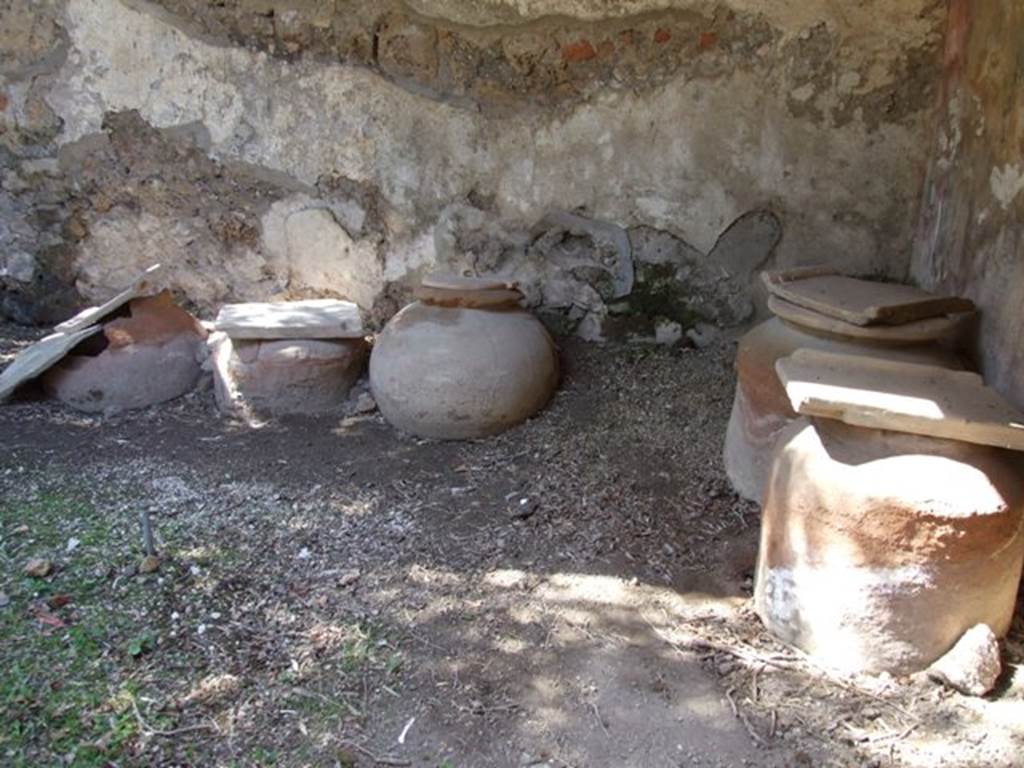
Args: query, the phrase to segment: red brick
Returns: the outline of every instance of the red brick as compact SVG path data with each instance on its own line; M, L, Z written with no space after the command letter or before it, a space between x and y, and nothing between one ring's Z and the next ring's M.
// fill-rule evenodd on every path
M655 42L659 44L663 44L669 41L672 36L670 31L664 28L660 28L656 30L653 38Z
M706 50L716 45L718 41L718 37L717 33L708 31L701 34L699 41L699 48L702 50Z
M573 63L587 61L597 57L597 52L593 46L589 41L584 39L577 42L565 45L562 49L562 58L564 62Z

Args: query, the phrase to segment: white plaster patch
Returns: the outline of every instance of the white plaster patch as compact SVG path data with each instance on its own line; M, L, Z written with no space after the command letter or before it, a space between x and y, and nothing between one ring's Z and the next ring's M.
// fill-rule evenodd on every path
M990 187L993 195L1004 211L1008 210L1016 198L1024 189L1024 169L1019 165L1006 164L1001 168L993 168L990 177Z
M438 259L434 234L428 232L412 239L392 243L389 248L385 259L384 278L388 281L397 281L416 271L427 271L438 264Z
M200 305L216 303L236 297L263 299L275 293L279 286L272 276L268 280L267 265L261 255L246 248L237 248L226 253L223 245L198 237L188 222L169 220L144 212L139 213L116 207L108 214L91 225L89 238L83 241L79 255L77 288L87 300L102 301L109 298L112 286L124 286L124 275L138 274L158 260L164 267L154 280L154 288L176 287Z
M790 96L795 100L799 102L806 102L814 96L815 90L812 83L808 83L794 89L790 92Z
M324 202L314 200L304 195L298 195L274 204L264 216L262 222L264 247L270 262L284 278L284 287L291 292L313 291L319 295L334 295L354 302L363 308L370 308L384 286L383 268L374 243L368 240L355 240L346 232Z
M914 123L882 126L878 143L857 121L831 131L790 113L765 72L736 71L709 82L682 74L662 87L642 92L608 90L568 110L491 116L410 93L366 69L304 58L290 63L240 47L221 47L185 34L139 4L107 0L67 0L68 58L46 99L64 122L63 144L99 130L105 112L134 108L157 128L200 122L210 134L210 155L223 160L240 160L312 184L324 173L335 173L379 190L389 213L390 242L411 244L406 249L389 246L382 259L409 257L409 264L428 264L432 257L417 239L433 228L447 207L474 192L494 197L494 215L503 228L530 227L556 209L581 211L589 218L626 227L637 223L671 231L706 254L737 215L766 204L779 212L787 232L776 253L779 265L797 263L816 250L852 271L871 271L877 263L891 263L894 274L904 269L912 227L876 239L875 224L908 207L915 198L924 152ZM408 272L404 265L363 265L362 285L376 286L381 268L388 275ZM361 227L333 207L331 212L357 244ZM866 187L885 182L879 194L863 194Z

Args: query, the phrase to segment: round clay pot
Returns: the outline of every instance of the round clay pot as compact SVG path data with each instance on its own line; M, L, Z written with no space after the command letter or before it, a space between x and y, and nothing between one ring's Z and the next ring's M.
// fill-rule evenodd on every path
M221 411L249 417L258 417L324 413L339 408L345 401L352 386L364 370L367 346L363 339L325 339L233 340L225 334L218 334L211 339L215 379L215 397Z
M370 361L370 387L382 414L395 427L418 436L442 439L466 439L495 435L529 418L548 403L558 383L558 359L554 344L540 321L514 303L520 297L506 286L484 287L466 283L449 288L434 279L418 293L425 298L404 308L390 321L375 342Z
M1024 484L1015 455L989 446L851 426L835 421L800 417L779 436L765 497L755 589L755 608L765 625L777 636L840 671L904 674L925 668L951 648L965 631L977 624L987 624L998 636L1006 633L1013 615L1024 555Z
M843 354L868 355L905 362L927 364L953 369L963 368L959 358L947 348L930 339L914 340L913 332L903 327L898 331L911 339L891 337L892 329L856 327L847 335L836 330L847 324L829 320L832 331L797 324L774 317L756 326L740 339L736 357L737 383L733 406L726 433L724 460L726 471L735 490L746 499L761 502L769 467L769 458L777 436L796 416L775 370L776 361L791 354L801 347ZM956 326L930 324L936 335L953 335ZM879 334L883 338L871 337L871 333Z

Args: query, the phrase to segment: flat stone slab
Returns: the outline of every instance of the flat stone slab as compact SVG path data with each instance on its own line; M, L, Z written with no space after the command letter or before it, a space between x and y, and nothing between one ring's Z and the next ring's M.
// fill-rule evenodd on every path
M264 340L287 339L329 339L362 338L365 334L357 305L351 302L330 299L269 303L246 303L226 305L219 312L214 325L215 329L225 333L233 339L255 339Z
M42 374L62 359L80 342L101 330L100 322L109 315L131 300L138 297L149 288L149 282L162 265L156 264L137 277L129 287L102 305L85 309L70 319L56 326L54 332L22 351L0 375L0 402L5 401L22 384Z
M53 328L55 332L70 333L98 323L108 315L112 313L131 300L140 296L150 287L150 280L161 268L161 264L155 264L140 275L136 277L129 287L102 305L85 309L70 319L59 324Z
M22 384L42 374L62 359L78 344L85 339L102 330L100 325L92 325L78 330L50 334L22 351L0 375L0 402L5 400Z
M767 304L769 311L784 321L801 327L848 338L896 344L924 343L953 337L973 312L963 312L919 320L897 325L857 325L811 310L770 294Z
M477 291L513 289L515 287L512 282L499 278L471 277L442 273L432 273L424 277L421 282L421 286L425 288L460 291Z
M838 420L851 425L931 436L1024 451L1024 416L984 383L979 374L863 356L836 354L800 348L790 356L776 361L776 369L794 409L801 414Z
M957 297L937 296L912 286L877 282L842 276L829 267L811 267L800 269L763 273L762 278L770 294L802 307L857 326L876 325L898 325L954 313L972 311L975 305L969 300Z

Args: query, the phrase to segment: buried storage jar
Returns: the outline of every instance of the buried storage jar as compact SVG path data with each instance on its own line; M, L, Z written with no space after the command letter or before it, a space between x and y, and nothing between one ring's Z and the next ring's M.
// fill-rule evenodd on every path
M863 355L904 362L933 365L950 369L961 369L963 365L952 349L969 312L959 312L897 324L860 326L804 308L771 295L767 306L774 316L746 333L739 342L736 358L737 385L725 442L724 461L727 474L735 490L743 497L760 503L770 467L769 461L777 435L797 417L775 372L775 362L801 348L844 354Z
M966 630L986 623L998 637L1005 634L1012 620L1024 554L1024 478L1013 454L987 445L849 425L831 419L798 417L779 435L765 496L754 600L757 613L773 634L843 673L882 672L905 674L923 669L947 652Z
M375 342L370 362L370 385L383 416L398 429L423 437L445 439L469 439L497 434L531 417L548 403L558 382L558 356L553 342L541 322L518 305L522 295L505 281L437 275L426 278L416 293L417 301L405 307L391 320Z

